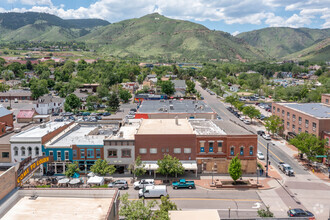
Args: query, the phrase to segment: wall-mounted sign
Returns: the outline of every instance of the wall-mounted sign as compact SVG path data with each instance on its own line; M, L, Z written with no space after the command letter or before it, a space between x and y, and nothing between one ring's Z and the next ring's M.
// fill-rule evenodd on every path
M53 157L51 156L43 156L39 157L31 158L30 157L25 160L21 162L20 167L17 172L17 184L20 185L21 185L29 179L36 170L37 169L43 164L46 163L53 161Z

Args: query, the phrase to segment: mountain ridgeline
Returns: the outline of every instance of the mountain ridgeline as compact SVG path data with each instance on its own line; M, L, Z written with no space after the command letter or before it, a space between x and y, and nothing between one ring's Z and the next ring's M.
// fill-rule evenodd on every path
M9 42L28 41L69 42L73 41L85 42L91 49L95 49L100 54L117 56L125 58L132 57L143 59L194 61L223 60L255 61L274 59L299 59L330 60L330 29L284 28L269 28L243 33L235 37L226 32L210 30L202 25L187 21L171 19L155 13L144 16L140 18L130 19L111 24L101 19L62 19L54 15L43 13L28 12L24 13L0 13L0 42Z

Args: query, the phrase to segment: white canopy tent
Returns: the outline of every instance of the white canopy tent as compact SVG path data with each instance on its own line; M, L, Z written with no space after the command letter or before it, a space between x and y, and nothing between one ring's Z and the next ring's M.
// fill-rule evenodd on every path
M195 171L197 178L197 162L195 161L179 161L183 164L182 165L186 171ZM144 161L142 162L145 166L143 167L148 171L154 171L154 179L156 176L156 172L155 172L158 168L157 161Z
M94 176L92 177L91 177L87 180L87 184L94 184L103 185L104 183L104 177Z
M60 184L64 184L69 183L70 179L66 178L62 178L64 179L61 179L57 182Z

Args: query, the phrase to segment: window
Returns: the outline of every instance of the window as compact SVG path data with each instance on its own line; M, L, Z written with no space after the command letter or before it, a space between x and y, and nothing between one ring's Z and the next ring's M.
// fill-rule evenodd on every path
M298 131L300 134L302 130L299 126Z
M87 158L94 158L94 149L87 149Z
M28 149L28 156L31 156L32 154L32 148L30 147L26 148Z
M205 148L204 147L205 142L203 141L201 141L200 144L200 152L205 152Z
M302 122L302 118L300 117L298 119L300 125Z
M244 147L240 147L240 155L243 156L244 154Z
M9 152L2 152L2 158L9 158Z
M218 141L217 143L218 145L218 152L222 152L222 145L223 143Z
M139 151L140 154L146 154L147 153L147 149L145 148L140 148Z
M305 132L306 133L308 134L308 131L306 129Z
M291 113L287 112L287 119L290 119L290 114Z
M35 155L38 156L39 154L39 148L37 147L35 147Z
M69 152L67 151L65 151L65 160L69 160Z
M61 160L61 151L57 151L57 160Z
M14 156L18 156L18 147L14 147Z
M290 124L291 123L287 122L287 128L290 129Z
M73 150L72 153L73 151L73 158L76 158L77 156L77 150Z
M281 109L277 108L277 112L280 112L280 110Z
M253 146L250 146L249 151L249 155L252 156L253 154Z
M296 115L294 113L292 116L293 121L297 120L296 119Z
M273 106L273 112L275 112L276 108L277 107Z
M25 156L25 147L22 147L21 150L21 156Z
M162 153L165 153L165 148L163 148L161 149Z
M122 157L131 157L131 150L129 149L123 149L122 152Z
M312 124L313 130L314 132L316 129L316 123L313 122Z
M49 156L53 156L53 151L49 151Z
M233 156L234 154L234 149L233 145L230 149L230 155Z
M150 154L157 154L157 148L150 148Z
M283 111L282 109L282 115L284 118L285 113L284 109Z
M85 151L86 150L82 149L81 148L80 153L81 158L85 158Z
M326 140L326 145L329 146L329 137L327 137Z
M191 152L191 148L184 148L184 153L186 154L190 154Z
M292 128L292 130L295 131L295 125L293 123Z
M213 148L214 142L209 142L209 152L213 152Z
M100 149L96 149L96 158L100 158L101 156L101 150Z
M174 148L174 151L172 151L176 154L180 154L181 152L181 148Z
M329 99L325 99L327 100L324 102L329 103Z
M309 120L306 119L305 122L305 127L308 128L309 124Z
M115 149L112 149L108 150L108 157L117 157L117 150Z

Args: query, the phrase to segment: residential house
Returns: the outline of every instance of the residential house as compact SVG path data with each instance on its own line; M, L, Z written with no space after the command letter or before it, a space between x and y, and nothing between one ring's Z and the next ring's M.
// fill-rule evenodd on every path
M229 87L230 91L234 92L238 92L240 88L240 85L235 84L233 85L232 85Z
M65 99L61 98L57 98L52 96L53 95L44 95L44 96L37 98L39 99L34 102L34 108L38 114L42 115L46 115L54 113L58 113L62 112L64 104Z
M185 80L171 80L174 84L175 92L173 96L176 97L185 97L186 88L186 84Z

